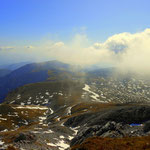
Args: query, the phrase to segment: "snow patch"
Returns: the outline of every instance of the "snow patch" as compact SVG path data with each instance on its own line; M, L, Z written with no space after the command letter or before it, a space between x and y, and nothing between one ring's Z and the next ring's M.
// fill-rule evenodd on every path
M69 144L65 143L65 141L64 140L60 140L59 143L54 143L56 144L52 143L47 143L48 146L58 147L59 149L60 150L64 150L70 147Z
M12 104L16 101L12 101L12 102L9 103Z
M31 101L28 101L27 103L28 105L31 104Z
M9 130L6 129L4 130L0 131L2 132L7 132Z
M64 139L63 141L62 139L61 142L60 140L58 144L57 142L57 147L58 145L60 150L64 150L70 147L69 144L65 143Z
M49 92L44 93L47 95L49 95Z
M64 139L65 138L62 134L59 138Z
M63 93L59 93L57 94L63 96Z
M25 105L22 101L21 105L24 106Z
M56 147L56 145L52 143L47 143L48 146L52 146Z
M48 99L45 99L43 103L44 104L48 104Z
M71 111L72 107L68 107L67 110L67 115L71 115Z
M94 92L89 89L91 89L89 85L85 84L85 88L84 86L83 90L92 94L91 97L92 98L96 100L97 101L99 101L98 97L99 99L99 95Z
M55 133L51 130L48 130L43 132L44 133L49 133L47 134L51 133Z
M75 137L72 136L67 137L70 139L68 140L71 140Z
M0 116L0 120L4 120L4 121L8 119L6 118L1 118Z
M89 85L85 84L85 87L83 89L84 91L91 92L90 89Z
M78 127L72 128L70 127L71 130L74 131L74 135L73 133L74 137L76 134L77 136L78 130L80 127L79 125Z
M51 108L50 108L49 109L52 115L54 112Z
M39 110L47 110L48 108L47 107L43 107L43 106L18 106L18 107L15 107L15 108L17 108L17 109L39 109ZM13 107L14 108L14 107Z
M17 99L21 99L21 95L19 93L17 96Z
M3 145L4 143L4 142L0 140L0 145Z

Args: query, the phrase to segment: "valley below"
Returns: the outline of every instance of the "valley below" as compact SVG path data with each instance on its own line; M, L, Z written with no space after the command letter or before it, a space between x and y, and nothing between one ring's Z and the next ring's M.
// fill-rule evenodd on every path
M110 68L91 71L71 70L69 65L54 61L42 63L32 64L26 65L18 69L13 71L5 76L0 78L1 83L0 88L1 101L0 108L0 150L121 150L150 150L150 80L147 78L139 77L129 74L125 76L117 75Z

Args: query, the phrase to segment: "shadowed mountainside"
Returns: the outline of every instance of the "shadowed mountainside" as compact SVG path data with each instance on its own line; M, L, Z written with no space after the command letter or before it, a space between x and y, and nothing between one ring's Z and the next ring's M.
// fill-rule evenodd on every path
M65 79L69 77L71 77L72 73L69 69L70 69L69 65L55 61L49 61L51 62L37 63L29 64L22 67L18 69L13 71L9 74L1 78L0 79L0 99L1 101L4 100L4 99L9 92L16 88L26 84L39 82L49 80L49 78L53 81L60 79Z
M0 69L0 77L3 77L9 74L10 72L11 74L11 70L5 69Z

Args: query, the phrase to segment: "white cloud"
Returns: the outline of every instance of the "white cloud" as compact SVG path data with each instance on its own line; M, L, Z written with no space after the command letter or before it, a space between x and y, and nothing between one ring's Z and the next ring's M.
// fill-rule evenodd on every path
M54 44L54 47L63 47L64 45L64 43L62 42L58 42Z
M35 48L31 45L27 46L24 47L28 49L32 49Z
M150 62L150 29L147 29L142 32L132 34L130 33L122 33L114 35L110 37L103 43L97 43L91 44L90 40L88 38L85 34L78 34L73 37L69 42L65 43L61 41L57 42L51 41L53 40L46 41L39 45L37 45L39 44L22 47L17 47L15 48L11 51L9 53L13 58L14 54L16 56L14 58L19 60L26 61L32 60L33 61L45 61L55 59L68 63L80 65L104 64L109 64L117 67L123 70L133 71L140 72L150 72L149 66ZM7 60L8 54L8 53L2 52L4 53L0 53L1 55L4 54Z
M8 46L1 46L0 49L0 51L5 51L14 49L16 47Z

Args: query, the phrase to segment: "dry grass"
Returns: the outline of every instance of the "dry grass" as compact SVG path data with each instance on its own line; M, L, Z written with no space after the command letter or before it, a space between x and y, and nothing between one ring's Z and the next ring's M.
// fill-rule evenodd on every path
M19 107L16 105L10 105L13 109L14 110L10 112L13 113L17 113L17 115L15 116L9 116L6 114L2 115L2 118L8 119L6 120L1 120L0 125L4 127L3 128L8 130L10 131L0 132L0 136L3 137L4 142L7 143L12 143L17 135L23 132L27 132L33 130L34 126L37 125L39 120L37 119L41 116L43 116L46 111L46 110L33 109L21 108L21 109L16 107ZM15 126L18 125L21 120L31 121L30 122L28 125L21 125L17 130ZM8 115L10 113L9 110L7 111ZM13 130L14 129L16 130Z
M71 150L150 150L150 136L145 136L143 137L134 137L118 138L110 138L94 137L90 138L85 141L80 145L76 145L71 148Z
M44 116L42 115L44 114L46 110L30 109L25 109L27 108L18 109L16 106L16 108L13 106L15 108L13 113L15 113L18 115L9 116L8 114L4 114L4 116L2 113L2 118L7 119L5 120L0 120L0 124L2 128L3 127L5 129L14 129L14 126L17 125L18 125L19 121L24 120L30 121L33 122L40 116ZM9 114L9 109L8 112Z
M7 146L9 147L5 150L19 150L17 149L12 146Z
M93 102L89 103L85 102L86 103L81 103L77 105L72 108L72 113L80 112L82 112L80 113L85 112L85 110L91 111L92 112L96 112L104 109L108 109L116 106L116 104L112 103L97 103L99 102L95 103L97 102L91 103Z
M76 105L73 107L72 107L71 111L71 115L63 116L62 115L61 119L66 119L76 116L87 113L88 112L97 112L112 108L117 107L119 107L115 104L113 103L97 103L99 102L95 103L97 102L92 103L84 102L85 103L80 103Z
M22 126L16 130L13 131L1 132L0 135L1 136L3 137L3 141L8 144L13 142L17 135L20 135L18 134L23 133L33 130L34 125L35 125L39 124L36 122L34 123L33 123L28 126Z

